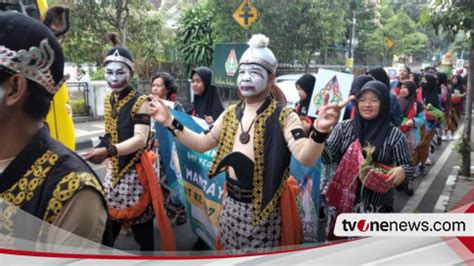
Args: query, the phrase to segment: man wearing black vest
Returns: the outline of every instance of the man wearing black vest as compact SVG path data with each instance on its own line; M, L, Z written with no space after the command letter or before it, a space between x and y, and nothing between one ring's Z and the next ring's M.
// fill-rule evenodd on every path
M109 239L103 237L107 227L107 214L102 185L90 167L77 155L52 138L44 121L54 95L64 82L64 59L62 51L53 33L38 21L19 13L8 12L0 14L0 78L0 165L0 196L10 207L15 206L23 211L15 210L16 215L29 218L25 212L65 230L98 243L108 243ZM33 220L15 219L15 215L9 216L4 213L1 216L1 235L12 237L25 236L28 240L41 241L48 239L48 243L68 246L70 237L63 235L53 239L42 230L31 229L29 225L37 222ZM13 227L6 226L12 218ZM10 238L11 245L16 241Z

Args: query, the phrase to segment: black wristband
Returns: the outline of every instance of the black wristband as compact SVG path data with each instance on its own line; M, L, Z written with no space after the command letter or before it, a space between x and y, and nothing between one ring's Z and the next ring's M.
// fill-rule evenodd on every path
M171 124L171 129L169 126L168 130L170 130L175 137L176 135L174 131L176 130L181 131L185 128L184 127L176 118L174 118Z
M109 145L107 148L107 157L112 157L117 155L118 153L117 147L114 145Z
M314 126L312 127L311 136L310 136L314 142L322 144L323 143L324 143L327 138L329 134L330 133L325 133L319 132Z

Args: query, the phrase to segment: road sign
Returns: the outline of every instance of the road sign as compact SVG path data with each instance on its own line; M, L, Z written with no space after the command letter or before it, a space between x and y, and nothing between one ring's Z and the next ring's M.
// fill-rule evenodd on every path
M248 0L244 0L232 15L235 20L245 29L248 29L250 25L254 23L260 14L252 3Z
M385 42L388 48L390 49L394 46L395 42L390 38L388 37L384 37Z

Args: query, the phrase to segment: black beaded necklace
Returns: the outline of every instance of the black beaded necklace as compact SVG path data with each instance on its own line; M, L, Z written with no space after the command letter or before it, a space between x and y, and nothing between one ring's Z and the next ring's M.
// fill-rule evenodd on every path
M241 130L242 132L239 137L239 141L243 144L247 144L250 140L250 135L249 133L255 121L256 117L253 119L247 131L246 132L243 128L242 119L243 116L242 116L239 122L240 122ZM242 109L244 112L245 108L245 102L244 105Z

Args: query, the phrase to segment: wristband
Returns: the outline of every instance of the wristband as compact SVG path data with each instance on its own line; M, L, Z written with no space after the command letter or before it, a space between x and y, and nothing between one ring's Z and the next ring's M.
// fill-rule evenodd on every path
M117 147L114 145L109 145L107 148L107 157L112 157L117 155L118 153Z
M311 133L311 136L310 136L313 141L320 144L323 144L327 138L330 132L326 133L319 132L313 125Z
M168 131L169 129L175 137L176 136L175 131L176 130L181 131L185 128L184 127L176 118L174 118L171 124L171 127L168 127Z

